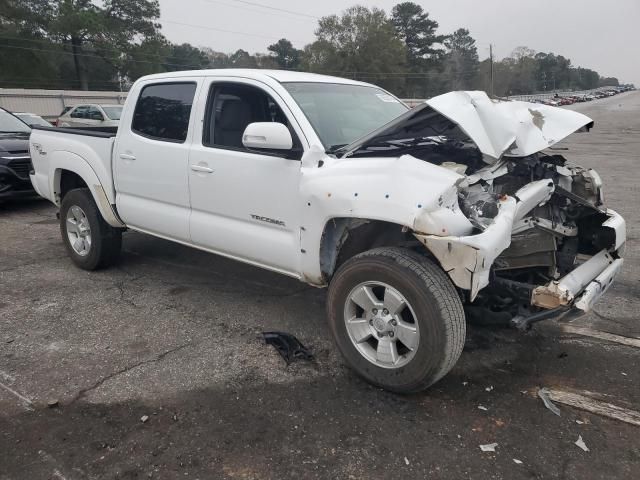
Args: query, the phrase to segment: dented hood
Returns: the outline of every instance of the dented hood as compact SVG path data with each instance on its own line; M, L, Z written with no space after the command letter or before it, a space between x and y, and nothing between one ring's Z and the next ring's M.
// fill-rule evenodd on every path
M503 156L522 157L538 152L555 144L577 131L591 128L594 122L583 114L569 110L529 102L496 100L489 98L485 92L477 91L457 91L441 95L428 100L343 149L345 156L366 144L375 142L377 137L382 137L405 126L415 125L420 113L427 108L431 108L459 126L462 131L474 142L483 154L494 159L498 159Z

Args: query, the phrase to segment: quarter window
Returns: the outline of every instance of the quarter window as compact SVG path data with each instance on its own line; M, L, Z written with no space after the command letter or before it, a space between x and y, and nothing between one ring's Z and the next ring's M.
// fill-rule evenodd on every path
M190 115L196 87L196 83L168 83L164 84L153 84L144 87L139 96L134 113L132 125L132 130L142 135L163 141L182 142L186 140Z

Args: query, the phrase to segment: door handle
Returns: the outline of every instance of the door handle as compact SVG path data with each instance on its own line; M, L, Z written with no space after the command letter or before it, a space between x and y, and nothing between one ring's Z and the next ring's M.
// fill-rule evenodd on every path
M211 168L205 166L199 165L191 165L190 167L192 171L203 173L213 173L214 170Z
M119 156L121 159L126 160L136 160L136 158L134 155L123 153L122 152Z

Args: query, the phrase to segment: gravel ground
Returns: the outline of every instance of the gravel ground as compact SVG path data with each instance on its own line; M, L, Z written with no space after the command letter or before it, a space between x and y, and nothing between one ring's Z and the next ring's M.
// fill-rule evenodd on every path
M467 478L636 479L640 470L640 427L562 406L560 418L545 408L534 392L542 386L593 392L612 404L640 409L640 349L563 332L559 324L547 322L524 334L510 330L470 329L462 359L450 374L425 393L409 396L394 395L367 385L343 365L332 344L324 314L324 292L274 274L137 233L125 233L123 258L117 268L90 273L74 268L63 250L53 206L40 200L0 205L0 479L173 478L283 479L288 478ZM569 160L597 168L604 180L607 203L627 219L628 237L624 272L592 313L572 323L631 337L640 337L640 267L639 230L640 92L632 92L574 107L597 121L592 133L575 135L563 143ZM286 366L276 352L257 338L263 330L289 330L314 351L316 361ZM496 452L482 452L478 445L497 443ZM586 453L574 444L580 434L590 451Z

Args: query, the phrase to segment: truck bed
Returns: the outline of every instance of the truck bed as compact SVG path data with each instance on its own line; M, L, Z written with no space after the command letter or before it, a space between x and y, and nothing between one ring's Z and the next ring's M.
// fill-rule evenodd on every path
M112 153L116 135L117 127L73 128L37 127L32 130L30 140L33 169L31 176L32 184L39 194L57 204L55 185L59 178L60 170L67 170L81 174L85 170L88 174L85 178L95 174L110 203L115 203L115 192L112 173ZM96 188L92 183L88 188Z
M51 127L34 125L31 129L40 130L46 130L77 135L92 136L104 138L116 137L118 127L85 127L81 128L61 127Z

